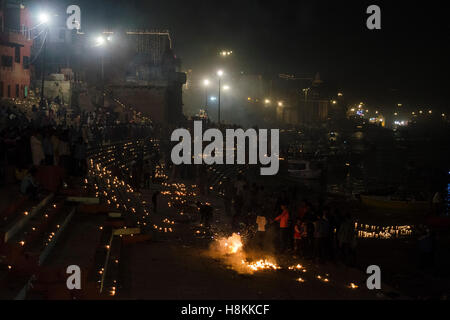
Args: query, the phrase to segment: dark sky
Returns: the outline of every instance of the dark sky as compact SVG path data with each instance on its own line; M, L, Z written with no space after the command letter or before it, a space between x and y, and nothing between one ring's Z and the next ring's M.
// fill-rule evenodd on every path
M442 108L448 108L449 70L450 19L443 2L427 1L418 3L411 1L311 1L215 0L191 0L187 1L173 0L76 0L67 2L81 6L83 29L88 32L105 25L110 27L167 28L172 32L176 54L182 58L184 68L202 68L209 58L222 48L231 48L235 57L247 72L310 73L320 72L321 76L330 86L341 90L356 98L382 103L388 98L418 105L435 105ZM380 5L382 29L373 31L366 28L366 7L371 4ZM66 2L58 0L58 4Z

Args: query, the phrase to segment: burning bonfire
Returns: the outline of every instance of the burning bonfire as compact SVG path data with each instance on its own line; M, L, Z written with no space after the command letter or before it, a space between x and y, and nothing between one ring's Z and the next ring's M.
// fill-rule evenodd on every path
M257 271L266 270L273 270L282 269L273 260L268 258L255 261L248 261L247 257L243 249L243 244L240 234L233 233L229 238L224 237L218 239L211 245L210 254L214 257L224 260L226 264L230 265L232 269L240 273L249 273L251 274Z
M246 265L249 268L254 271L257 271L266 269L270 269L274 270L281 269L278 265L269 261L265 259L262 259L255 262L249 262L242 260L242 264Z

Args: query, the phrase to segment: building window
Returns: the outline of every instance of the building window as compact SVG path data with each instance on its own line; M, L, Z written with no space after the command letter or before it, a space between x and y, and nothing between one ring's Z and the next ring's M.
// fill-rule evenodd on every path
M20 88L19 84L16 84L16 88L15 86L16 92L16 96L15 94L16 98L18 98L20 97Z
M11 87L12 86L8 85L7 90L7 97L10 98L11 96Z
M15 61L16 63L20 63L20 48L21 47L17 46L15 48Z
M28 56L24 56L23 59L23 68L25 69L29 69L30 63L29 58Z
M8 56L2 55L1 60L1 66L4 67L12 67L12 56Z
M0 82L0 98L3 98L4 96L3 88L4 86L3 82Z

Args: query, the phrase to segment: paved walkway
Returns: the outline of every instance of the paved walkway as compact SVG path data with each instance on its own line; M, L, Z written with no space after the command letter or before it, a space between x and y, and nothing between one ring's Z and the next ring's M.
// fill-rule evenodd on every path
M159 200L159 214L153 214L155 224L162 224L165 218L176 222L173 226L174 233L156 233L153 241L129 245L124 249L125 268L123 272L122 288L118 296L119 299L383 299L388 298L387 292L395 291L384 285L382 292L365 289L366 275L358 270L331 264L318 266L290 257L277 257L277 263L283 268L279 270L259 271L252 274L240 274L233 270L224 260L211 257L208 249L213 237L217 237L219 231L229 224L229 218L224 216L223 201L212 195L200 197L201 201L208 201L215 207L213 225L211 234L200 226L198 221L187 222L173 206L168 207L168 196L162 196ZM288 267L300 263L306 271L288 269ZM150 202L151 192L143 191L143 200ZM358 284L359 288L353 289L349 288L350 283ZM296 281L300 276L305 282ZM329 280L325 283L324 278Z

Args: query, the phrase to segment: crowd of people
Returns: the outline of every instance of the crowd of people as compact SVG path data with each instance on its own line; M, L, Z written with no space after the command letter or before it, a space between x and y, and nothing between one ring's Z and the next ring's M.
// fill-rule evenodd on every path
M354 221L350 213L341 213L338 209L334 209L322 204L315 206L306 199L301 200L297 190L293 189L280 192L270 192L260 185L250 183L242 176L238 176L235 181L226 181L224 188L224 205L226 214L231 217L233 231L240 232L244 229L252 228L256 229L254 240L257 247L263 250L267 249L276 251L283 254L288 253L301 258L310 259L320 263L339 259L349 265L355 264L357 240Z
M63 105L58 109L53 110L54 103L37 105L33 104L29 109L19 103L16 105L3 100L0 109L0 187L13 183L19 183L21 193L28 196L35 197L38 189L36 175L40 167L49 166L55 166L63 169L65 174L72 176L82 176L86 174L87 168L87 154L89 148L96 148L109 143L131 138L143 137L151 134L152 130L151 125L147 124L127 123L123 124L111 117L111 113L107 109L98 107L94 112L79 111L72 114L69 118ZM47 171L51 174L57 171ZM51 176L46 178L51 180Z

